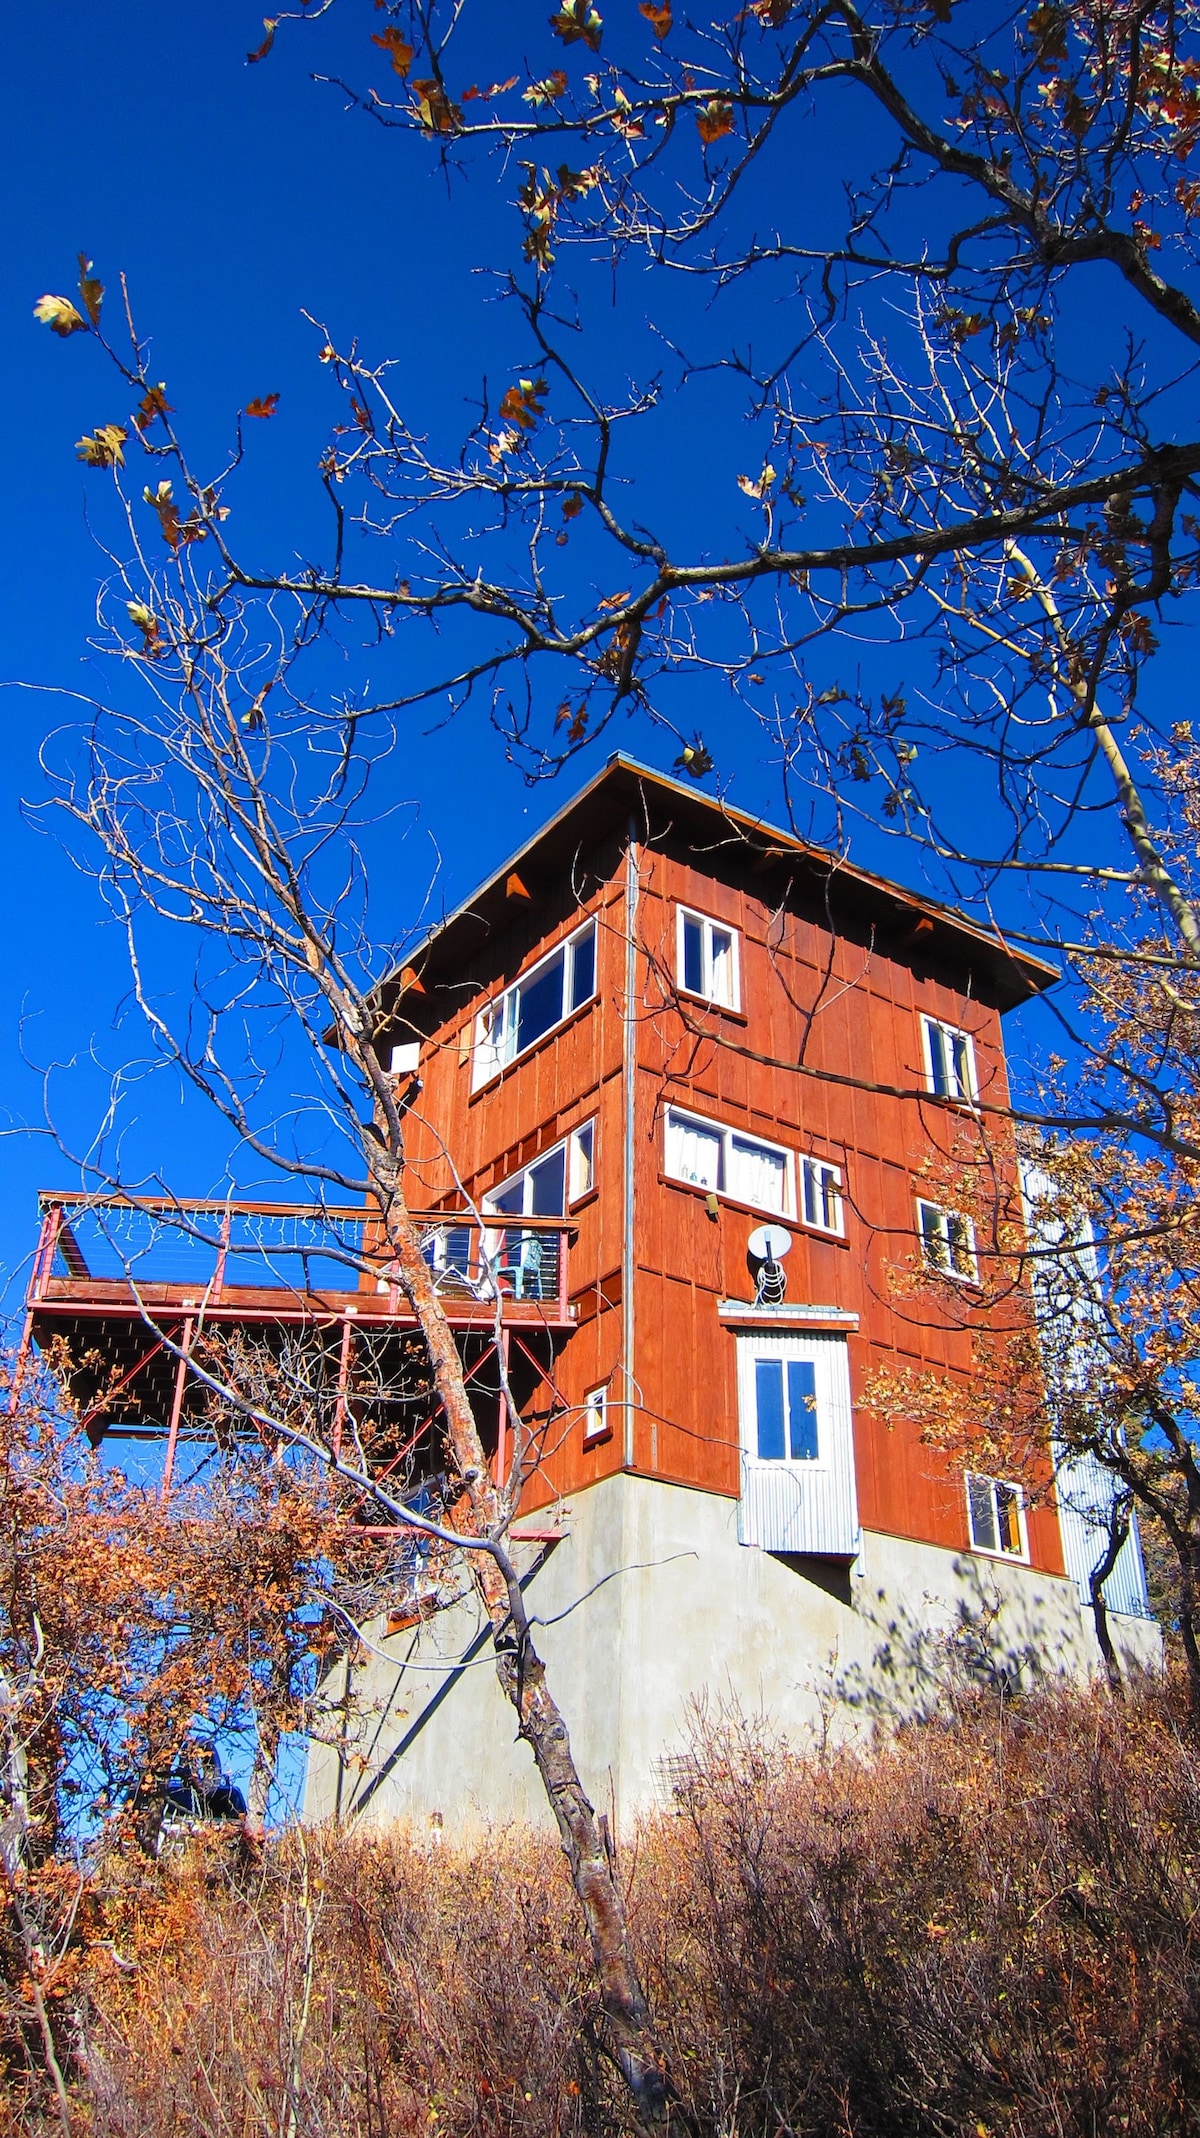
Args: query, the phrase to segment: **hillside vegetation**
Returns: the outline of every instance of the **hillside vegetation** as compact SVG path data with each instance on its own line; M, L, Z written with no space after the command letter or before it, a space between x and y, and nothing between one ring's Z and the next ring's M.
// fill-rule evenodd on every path
M1172 1692L1149 1689L1122 1705L1105 1696L968 1700L865 1757L837 1751L802 1758L743 1723L707 1730L681 1799L625 1843L621 1860L639 1959L667 2048L682 2126L728 2138L796 2132L827 2138L1087 2138L1200 2131L1200 1761ZM329 1832L286 1835L255 1861L227 1834L153 1863L117 1838L96 1865L63 1961L44 1987L72 2097L72 2128L116 2138L269 2133L285 2138L372 2138L416 2132L554 2138L627 2129L628 2101L597 2048L596 2002L571 1891L552 1842L501 1834L469 1850L416 1837ZM15 2129L50 2128L55 2114L14 1955L8 2004L9 2106Z

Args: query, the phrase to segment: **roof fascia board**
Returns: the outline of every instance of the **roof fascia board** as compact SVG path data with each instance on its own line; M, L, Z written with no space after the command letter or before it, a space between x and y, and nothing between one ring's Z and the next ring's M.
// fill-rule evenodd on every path
M990 958L1006 957L1026 976L1031 992L1040 992L1061 977L1054 967L1028 953L1012 951L999 934L990 934L957 910L859 867L838 855L688 786L620 752L614 752L600 769L517 849L392 967L379 985L379 992L393 985L407 967L416 967L438 939L488 900L522 862L619 771L666 796L679 798L692 810L703 809L778 852L781 860L788 854L827 869L873 897L882 895L909 908L917 919L927 918L987 952Z

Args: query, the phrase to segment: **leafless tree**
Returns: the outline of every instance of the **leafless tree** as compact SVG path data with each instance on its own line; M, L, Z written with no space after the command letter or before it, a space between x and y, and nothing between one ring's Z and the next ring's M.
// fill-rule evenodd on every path
M79 441L84 458L109 468L137 448L152 478L130 504L129 658L159 669L170 634L151 597L158 567L204 554L203 594L215 629L236 634L264 603L295 645L340 632L405 652L404 683L348 696L344 710L366 725L480 701L533 776L550 772L630 708L676 734L683 768L702 778L713 761L680 709L688 682L704 676L771 738L795 826L840 847L865 816L957 899L1031 944L1190 964L1200 948L1200 922L1178 862L1180 724L1154 669L1165 631L1185 623L1196 577L1199 444L1188 405L1200 314L1190 292L1199 197L1187 169L1200 127L1195 16L1163 5L911 6L756 0L727 22L667 4L611 15L575 0L520 34L468 0L392 0L363 21L362 76L331 84L398 143L512 199L513 263L496 271L509 304L499 388L484 387L466 435L439 433L391 360L316 334L337 416L318 471L331 511L325 551L295 568L247 551L231 513L245 442L274 399L249 403L228 465L198 469L139 337L106 337L99 282L85 263L78 299L43 299L49 326L101 336L128 385L134 412ZM592 338L597 302L635 272L650 290L661 356L616 395ZM358 21L350 0L310 1L272 21L255 61L282 35L321 37L320 18ZM699 460L703 512L676 512L672 496L684 459ZM737 423L742 473L732 475L723 427Z
M1188 959L1200 949L1200 924L1169 863L1170 807L1152 753L1171 736L1145 683L1162 618L1182 621L1195 578L1198 530L1188 507L1200 461L1186 385L1200 340L1194 225L1200 199L1187 167L1200 128L1195 15L1162 5L915 6L757 0L727 20L667 3L616 15L570 0L539 31L498 35L482 8L392 0L363 37L363 79L339 84L370 121L416 138L450 167L506 188L520 222L522 260L502 280L522 319L527 365L462 439L430 439L423 412L405 410L388 364L322 345L345 410L322 465L337 532L326 562L290 575L250 564L189 489L234 588L287 589L312 618L365 605L382 633L458 617L461 657L392 703L489 693L498 723L547 770L632 700L670 724L670 678L709 670L757 709L778 738L796 806L841 836L855 811L881 818L986 907L1000 878L1017 870L1042 893L1034 935L1062 936L1054 894L1143 891ZM744 392L747 471L712 499L704 546L693 548L669 511L672 464L656 444L670 393L683 423L716 368ZM673 386L660 374L606 398L588 338L598 283L626 267L650 270L660 331L700 342L673 350ZM861 644L901 649L918 687L863 691L852 671ZM347 574L341 530L351 520L378 540L383 569L364 580ZM1129 859L1080 851L1074 828L1097 815L1122 828ZM712 295L711 326L678 312L681 285ZM849 121L843 185L824 168ZM991 829L967 832L986 793ZM684 752L693 771L708 755L698 737Z
M271 1360L213 1340L191 1352L189 1372L210 1394L217 1417L245 1421L260 1441L290 1449L318 1476L370 1503L381 1518L466 1564L492 1628L499 1678L537 1765L591 1937L609 2046L646 2121L660 2120L670 2099L631 1954L611 1844L577 1774L567 1730L536 1649L507 1530L536 1451L506 1388L513 1451L506 1476L493 1478L464 1378L463 1361L408 1201L405 1170L406 1112L384 1053L376 985L391 961L368 933L365 874L358 840L379 730L365 751L362 723L311 713L290 688L297 636L272 624L272 613L223 615L192 568L192 545L181 542L146 606L148 699L133 712L96 705L85 729L67 732L48 748L58 805L74 831L73 848L126 936L136 999L163 1060L223 1115L240 1147L323 1201L364 1205L372 1244L345 1253L356 1274L390 1268L420 1331L440 1451L444 1512L419 1511L396 1478L382 1482L353 1427L339 1450L311 1360L283 1352ZM297 1037L309 1095L290 1111L279 1096ZM119 1160L101 1139L91 1157L92 1183L109 1189L120 1176ZM187 956L192 987L175 1021L170 966ZM182 1349L165 1325L156 1330L169 1348Z

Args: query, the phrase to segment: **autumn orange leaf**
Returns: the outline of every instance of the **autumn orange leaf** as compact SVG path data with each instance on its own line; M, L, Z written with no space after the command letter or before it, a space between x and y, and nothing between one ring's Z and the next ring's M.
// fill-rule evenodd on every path
M475 85L468 87L462 94L462 101L490 99L505 93L517 85L518 76L511 76L504 80L494 82L482 89Z
M602 18L594 7L589 5L589 0L564 0L563 7L549 18L549 25L566 45L581 41L592 51L599 51L602 33Z
M665 4L659 5L654 4L654 0L640 0L639 13L649 22L656 40L662 42L668 35L673 25L673 15L670 0L665 0Z
M277 18L263 18L263 26L266 33L260 46L247 54L247 64L255 64L265 59L272 49L277 25Z
M92 274L92 263L83 252L78 255L80 273L79 287L81 298L93 328L99 328L104 287Z
M598 605L600 610L606 612L620 608L631 597L628 589L601 600Z
M504 421L526 431L532 430L543 411L541 405L548 391L546 379L529 380L521 379L516 386L507 389L500 403L499 414Z
M572 492L564 498L562 506L562 516L565 522L571 520L581 512L583 504L583 498L579 492Z
M167 415L173 411L166 399L165 381L147 388L134 415L134 422L139 431L145 431L156 418L166 419Z
M737 479L738 488L746 495L756 500L762 500L776 479L777 471L768 461L764 466L760 477L757 481L745 475L739 475Z
M54 333L64 338L78 332L88 331L88 323L69 299L47 293L41 297L34 308L34 315L40 322L48 325Z
M713 97L707 105L697 112L697 126L702 145L706 147L714 143L732 132L734 127L732 107L727 101L719 97Z
M273 392L264 397L252 399L246 406L243 412L246 416L256 419L269 419L276 411L280 397L279 392Z
M77 457L89 465L103 468L124 466L123 446L129 434L118 424L107 424L97 427L95 431L76 442Z
M565 93L568 87L568 76L560 70L555 70L548 76L532 83L523 93L523 99L535 107L556 103Z
M421 125L432 133L451 133L457 131L463 123L461 109L450 100L441 84L433 79L413 80L411 85L416 101L416 114Z
M134 601L126 604L131 621L142 633L144 653L150 658L156 658L162 651L159 621L152 610L145 604Z
M174 501L171 482L163 479L153 491L148 485L143 492L144 499L157 513L164 538L173 550L179 545L181 530L178 509Z
M387 52L394 72L403 80L407 79L414 55L414 48L395 25L388 25L381 33L372 33L371 40L373 44Z

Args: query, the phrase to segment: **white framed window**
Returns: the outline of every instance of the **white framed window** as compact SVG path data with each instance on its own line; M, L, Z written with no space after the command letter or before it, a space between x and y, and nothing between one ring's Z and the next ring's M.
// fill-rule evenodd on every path
M936 1096L963 1104L974 1104L978 1095L973 1039L969 1033L923 1014L921 1021L922 1041L927 1089Z
M813 1360L794 1356L762 1355L753 1358L753 1400L752 1459L762 1462L818 1462L821 1458L821 1440L816 1385L816 1367Z
M672 1107L665 1114L665 1171L669 1177L788 1218L795 1210L792 1154L783 1148Z
M929 1267L941 1274L963 1282L977 1283L978 1273L974 1227L969 1217L918 1198L917 1205L918 1226L924 1258Z
M472 1080L472 1091L477 1090L596 993L596 923L590 920L493 1002L480 1011L475 1023Z
M981 1475L967 1474L966 1484L969 1535L972 1548L990 1555L1009 1559L1024 1560L1028 1559L1028 1550L1023 1491L1019 1485Z
M591 1120L573 1132L568 1139L567 1188L569 1203L575 1203L591 1192L595 1184L595 1122Z
M490 1215L551 1217L564 1215L569 1205L589 1193L594 1181L595 1122L590 1120L483 1198L485 1212Z
M805 1225L839 1237L844 1233L843 1209L841 1188L842 1176L839 1168L825 1161L806 1155L800 1158L800 1214Z
M730 1009L740 1010L739 940L737 932L703 914L677 906L677 984L682 991Z
M582 1407L584 1446L589 1445L607 1436L610 1429L607 1415L608 1405L608 1390L606 1385L592 1389L585 1395Z

